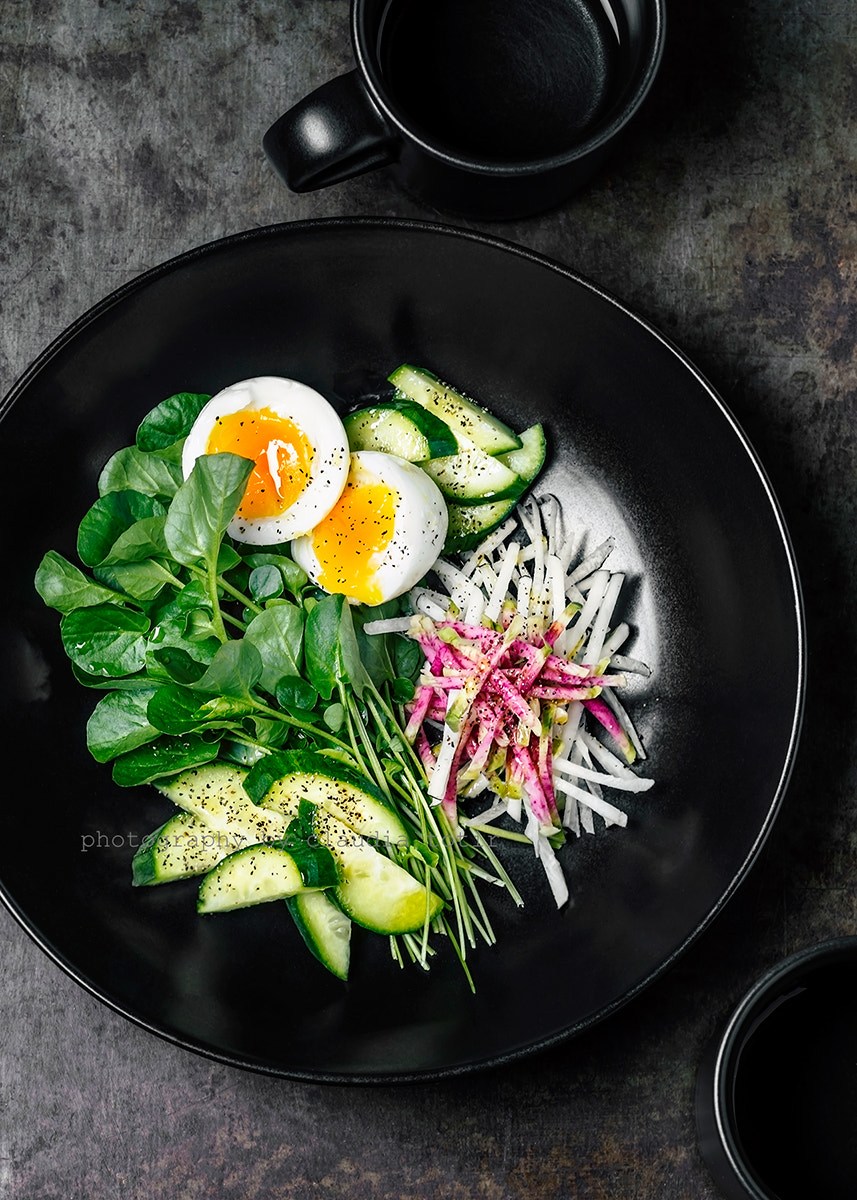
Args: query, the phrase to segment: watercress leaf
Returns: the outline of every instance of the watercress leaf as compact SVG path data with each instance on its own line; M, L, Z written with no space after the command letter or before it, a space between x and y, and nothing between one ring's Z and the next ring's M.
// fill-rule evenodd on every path
M403 763L394 758L385 758L383 761L383 769L385 777L390 780L394 780L401 776L404 770Z
M258 705L253 699L236 696L217 695L205 699L200 708L200 712L207 721L233 725L245 717L253 716Z
M250 719L252 725L254 740L264 746L277 748L282 746L290 733L290 727L283 721L253 715Z
M230 762L240 766L250 767L266 754L265 750L257 746L249 745L244 742L232 740L227 734L220 743L218 756L221 760Z
M164 448L151 451L152 453L166 462L176 464L181 468L183 457L184 439L181 439Z
M165 532L168 546L173 557L182 564L190 565L202 562L213 569L223 535L243 496L246 483L253 466L251 461L229 452L201 456L196 462L190 475L177 492L168 511Z
M358 697L362 696L365 687L371 682L363 664L350 605L344 601L341 607L341 614L339 630L337 662L339 677L348 683Z
M150 658L155 660L163 669L168 678L177 683L185 685L190 685L198 681L204 674L206 670L206 665L196 660L185 650L177 646L165 646L151 651Z
M163 564L153 559L136 562L118 562L112 566L102 565L94 568L94 574L99 581L107 585L118 589L139 602L146 604L154 600L166 585L173 577Z
M312 826L299 817L291 822L280 845L290 854L300 873L303 884L308 888L322 888L333 887L339 882L338 871L331 851L319 841L312 831Z
M409 857L413 858L427 865L432 868L436 866L439 860L439 854L435 851L431 850L424 842L418 841L414 841L409 845L407 853Z
M242 720L253 708L252 702L241 699L222 696L209 697L177 684L163 684L149 701L147 712L148 720L160 731L167 734L176 735L202 731L207 727L236 729Z
M366 634L363 626L367 620L382 619L381 615L361 607L352 611L352 615L360 658L369 677L378 689L384 683L394 678L395 672L388 648L388 637L383 634Z
M350 608L343 595L325 595L309 609L306 620L304 647L307 678L326 701L338 685L349 684L357 696L361 695L369 680L361 659Z
M73 663L89 674L107 676L126 676L141 670L145 663L146 644L150 621L144 614L112 604L103 604L73 611L63 616L60 627L64 649Z
M342 703L336 702L326 707L323 713L323 720L326 726L334 733L339 732L343 727L345 720L345 711Z
M121 602L121 597L111 590L91 580L79 569L55 551L47 551L37 570L34 582L38 593L46 605L63 613L67 613L77 609L115 601Z
M243 785L245 791L254 804L260 804L274 784L294 769L292 757L286 752L279 752L275 751L258 760L245 778Z
M112 770L113 781L119 786L129 787L142 785L212 761L218 757L220 746L218 739L209 739L197 734L188 734L178 738L161 736L149 743L115 757Z
M399 634L391 635L393 660L396 673L399 677L415 680L421 670L424 660L424 656L421 646L416 640Z
M185 650L192 659L207 665L221 645L220 639L212 635L209 621L208 634L204 637L195 637L196 629L188 629L194 616L198 615L201 620L210 620L204 608L187 611L177 598L153 613L153 626L148 640L147 653L147 665L156 675L161 673L160 664L152 656L157 649L172 646Z
M319 695L315 688L307 681L297 676L284 676L277 682L274 694L280 707L287 712L299 711L307 713L312 711L319 699Z
M196 690L227 697L249 698L251 690L258 684L263 672L263 659L258 649L244 638L230 641L220 646L203 675L192 685Z
M136 432L136 446L143 451L153 451L164 450L180 440L185 438L203 407L211 399L209 395L186 392L182 392L169 397L160 403L144 417Z
M298 599L308 583L308 576L302 568L284 553L262 552L247 554L244 561L253 569L269 566L274 568L281 574L285 589Z
M117 689L130 690L137 690L152 686L153 681L146 670L142 671L130 676L117 677L90 674L72 662L71 667L73 675L78 682L88 688L100 690L113 690Z
M216 568L219 575L225 574L239 565L243 563L242 557L231 545L224 541L221 544L218 551Z
M276 694L277 683L285 676L300 676L303 641L303 614L298 607L288 602L282 602L272 606L254 617L246 627L243 640L256 647L261 656L263 668L258 684L271 695Z
M88 566L94 566L102 562L109 554L118 538L139 520L165 514L166 510L159 500L130 488L124 491L115 491L97 499L81 521L78 532L77 549L81 561Z
M211 601L201 580L195 578L176 594L174 601L177 609L187 613L201 608L211 609Z
M394 701L398 703L403 704L413 699L416 690L413 682L409 679L400 677L396 677L391 684L391 694Z
M200 697L187 688L177 684L167 684L157 689L147 704L147 719L157 730L170 735L182 735L196 731L206 723L206 719L200 716Z
M166 515L163 511L160 515L140 519L119 535L114 542L108 554L101 561L101 565L112 565L119 562L133 562L154 557L167 557L169 553L164 534Z
M99 493L102 497L113 492L132 489L150 496L171 499L182 481L182 472L179 464L167 461L162 457L147 453L132 445L118 451L106 463L99 477L98 484Z
M214 637L220 643L209 611L198 609L188 614L186 626L186 635L189 640L196 643L206 643Z
M337 663L338 636L343 596L330 596L320 600L307 610L305 633L305 660L308 679L325 700L330 699L337 681Z
M149 721L147 715L147 707L158 689L152 687L133 691L123 690L112 691L100 700L89 719L86 730L87 746L96 761L105 762L152 740L157 736L157 731Z
M283 594L284 584L282 576L278 569L271 565L255 567L250 573L248 585L251 597L258 603L262 603L267 600L277 598Z

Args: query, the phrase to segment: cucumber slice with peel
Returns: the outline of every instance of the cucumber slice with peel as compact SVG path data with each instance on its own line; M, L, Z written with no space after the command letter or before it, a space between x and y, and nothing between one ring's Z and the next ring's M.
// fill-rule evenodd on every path
M343 422L351 451L374 450L392 454L414 463L433 458L453 454L458 451L458 442L448 425L432 412L414 401L404 399L383 402L358 410L345 417Z
M329 971L342 980L348 980L352 924L349 918L325 891L305 891L288 898L286 902L297 927L309 949Z
M240 836L214 830L188 811L175 814L158 829L144 838L132 861L132 881L134 886L147 886L170 882L203 874L244 843Z
M445 497L461 504L476 504L506 498L517 498L525 488L518 473L504 463L500 457L494 457L474 445L454 455L435 459L418 464L438 486Z
M380 791L361 775L339 762L315 751L280 751L265 757L250 771L246 784L249 795L263 806L289 817L297 815L299 801L305 800L318 805L366 839L405 847L409 840L405 826Z
M498 459L517 473L522 485L520 493L503 499L474 504L448 503L448 530L443 552L447 554L465 552L476 548L487 535L510 515L526 489L531 486L543 467L546 455L546 442L543 427L539 424L530 427L521 434L522 445L519 449L499 456Z
M499 460L522 478L525 482L525 487L532 483L543 467L546 455L546 438L542 424L536 424L524 430L520 436L520 448L498 455Z
M284 835L288 820L283 814L258 808L246 793L243 786L248 772L243 768L225 762L215 762L186 771L179 775L156 785L159 791L185 811L191 813L212 830L244 839L238 844L249 845L261 842L278 840Z
M510 428L488 411L426 370L404 363L389 376L389 380L401 395L422 405L446 423L458 439L460 450L474 444L491 456L518 448L521 441Z
M239 850L227 856L204 876L200 885L197 906L197 911L204 914L228 911L261 903L287 898L305 890L301 874L296 862L287 851L272 845L254 845Z
M469 505L452 503L448 505L449 518L447 536L444 546L443 554L460 553L475 549L486 536L513 512L518 502L518 496L494 502Z
M322 808L317 808L313 822L314 832L320 843L329 849L339 869L340 883L335 889L336 899L348 917L357 924L378 933L392 935L416 931L439 914L444 906L441 898L430 891L405 869L378 851Z

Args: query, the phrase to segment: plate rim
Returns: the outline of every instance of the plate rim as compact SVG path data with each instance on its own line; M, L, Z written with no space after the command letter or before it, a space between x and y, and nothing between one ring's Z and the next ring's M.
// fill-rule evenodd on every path
M660 343L694 378L730 428L758 478L773 517L788 570L795 627L795 695L787 749L774 793L759 831L717 901L665 960L609 1004L566 1028L506 1052L445 1066L418 1069L344 1072L287 1068L242 1057L163 1029L122 1003L78 968L36 928L0 879L0 899L11 916L46 956L88 994L131 1023L167 1043L208 1060L253 1073L301 1082L359 1086L421 1083L468 1075L504 1066L546 1052L603 1023L663 977L712 924L743 883L759 857L780 812L797 757L805 709L807 662L805 605L795 550L779 501L757 451L727 404L702 372L672 339L607 289L550 256L496 235L435 221L391 217L339 216L272 223L222 236L185 250L132 277L102 297L53 338L15 381L0 402L0 437L4 419L43 370L85 329L123 301L171 273L221 251L264 240L312 234L315 230L385 230L469 241L534 264L601 299Z

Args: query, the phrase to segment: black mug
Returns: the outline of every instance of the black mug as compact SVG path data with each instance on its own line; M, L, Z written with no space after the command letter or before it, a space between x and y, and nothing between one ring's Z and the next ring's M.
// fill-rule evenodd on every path
M847 936L802 949L774 966L750 988L731 1016L721 1036L713 1042L702 1059L697 1077L696 1112L699 1147L716 1183L728 1200L850 1200L857 1192L857 937Z
M438 209L491 219L525 217L557 205L590 179L648 93L661 61L665 31L665 0L351 0L351 32L356 68L322 85L286 112L267 132L262 143L270 161L290 190L305 193L389 165L405 190Z

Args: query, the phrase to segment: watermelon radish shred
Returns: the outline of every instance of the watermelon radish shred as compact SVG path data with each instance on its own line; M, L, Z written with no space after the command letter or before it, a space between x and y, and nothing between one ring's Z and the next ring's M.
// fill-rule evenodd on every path
M431 802L441 806L452 828L463 834L466 827L529 840L544 870L558 907L569 898L568 886L555 852L568 834L594 833L594 814L608 826L626 826L628 814L604 797L605 788L640 794L653 784L630 769L646 756L641 739L617 695L626 686L629 673L646 679L651 671L641 660L616 653L632 633L626 622L612 622L625 576L604 566L615 545L612 538L587 552L576 534L564 535L559 501L549 495L520 504L516 514L458 563L442 560L435 565L436 586L415 588L410 595L414 616L376 624L416 639L425 657L414 696L407 706L405 733L425 768ZM496 797L479 817L467 817L461 803L488 789ZM505 832L498 822L507 817L524 826L524 835Z

